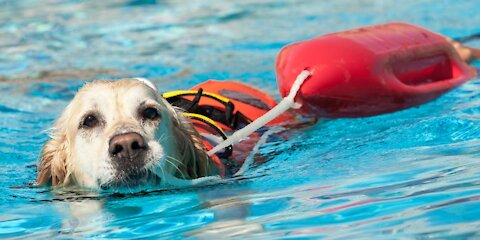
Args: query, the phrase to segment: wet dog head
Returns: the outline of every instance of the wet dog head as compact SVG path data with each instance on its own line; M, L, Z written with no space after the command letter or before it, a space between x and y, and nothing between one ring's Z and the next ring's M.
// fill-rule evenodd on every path
M73 185L90 188L131 187L150 184L171 185L165 176L173 176L177 178L190 179L216 174L218 170L214 164L210 164L200 137L189 122L176 110L165 101L157 91L144 82L134 79L125 79L117 81L95 81L82 87L56 123L52 130L51 139L43 146L39 162L37 182L41 184L62 185L62 186Z

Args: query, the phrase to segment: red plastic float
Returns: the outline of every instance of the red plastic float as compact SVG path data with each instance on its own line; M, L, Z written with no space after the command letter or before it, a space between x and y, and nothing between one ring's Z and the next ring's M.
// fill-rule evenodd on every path
M422 104L432 100L455 87L476 76L476 71L460 59L456 51L444 37L419 27L403 23L390 23L320 36L306 41L291 44L283 48L278 56L276 65L277 73L277 79L281 95L285 97L289 92L293 82L298 74L304 69L308 69L312 74L300 89L295 101L301 102L303 113L309 116L330 118L347 117L360 117L369 116L391 112Z
M233 82L208 81L197 86L186 95L175 93L171 95L169 103L187 109L192 113L212 117L216 127L235 132L207 152L210 156L225 148L228 152L232 145L246 138L263 126L280 125L299 122L298 116L287 111L298 103L302 104L299 112L301 116L319 118L364 117L397 111L428 102L459 85L476 76L476 70L461 59L451 44L442 36L419 27L403 23L390 23L320 36L313 39L288 45L281 50L276 62L277 77L280 93L284 97L278 105L274 99L264 93L244 84ZM202 131L197 125L197 130Z

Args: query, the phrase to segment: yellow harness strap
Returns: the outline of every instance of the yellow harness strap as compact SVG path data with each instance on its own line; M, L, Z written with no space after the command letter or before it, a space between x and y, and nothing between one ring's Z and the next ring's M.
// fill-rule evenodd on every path
M196 90L176 90L178 91L173 91L161 94L166 99L174 97L187 96L193 96L197 95L198 91ZM217 94L208 92L204 92L203 91L202 96L205 96L214 99L223 103L227 103L230 102L230 99L229 99Z
M182 114L186 117L200 121L208 125L214 129L221 136L223 140L227 140L228 136L225 132L215 121L208 117L204 115L196 113L185 112ZM169 98L187 96L195 96L199 93L197 90L179 90L177 91L173 91L161 94L168 102ZM208 92L202 92L201 95L218 101L225 105L229 104L231 99L229 99L217 94ZM233 146L231 145L225 148L225 152L222 154L226 157L230 156L233 150Z
M221 127L219 127L217 123L213 120L203 115L194 113L183 113L184 116L201 121L206 123L212 127L225 139L227 138L227 134L225 133Z

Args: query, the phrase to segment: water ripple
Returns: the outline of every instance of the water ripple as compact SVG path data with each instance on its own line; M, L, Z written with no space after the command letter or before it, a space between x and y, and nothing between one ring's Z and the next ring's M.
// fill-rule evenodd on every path
M218 185L186 189L149 189L134 194L106 193L35 187L37 154L48 136L42 131L50 127L77 90L87 81L97 78L148 77L164 91L187 88L209 79L238 79L268 92L278 99L274 69L276 56L283 45L327 33L365 25L391 21L407 21L452 37L459 37L480 32L479 4L474 1L356 1L342 0L334 1L242 0L224 1L202 0L185 1L162 0L63 1L57 0L0 1L0 216L0 237L5 238L200 238L281 239L285 238L378 239L480 238L480 176L479 105L480 81L476 79L423 106L377 117L324 121L313 126L285 131L269 137L256 154L256 164L245 175ZM479 47L480 41L471 41L470 45Z

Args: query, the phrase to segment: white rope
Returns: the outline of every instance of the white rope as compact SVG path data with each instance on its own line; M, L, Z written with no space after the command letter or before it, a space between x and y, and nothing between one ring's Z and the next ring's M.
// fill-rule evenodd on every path
M234 175L235 176L240 176L244 174L250 168L254 161L255 157L259 150L261 145L265 144L269 136L278 131L278 129L274 128L270 128L272 129L267 130L260 138L241 167Z
M266 124L291 108L297 108L301 105L295 103L294 99L303 83L311 74L308 70L303 70L297 77L293 84L287 97L283 98L281 102L269 111L243 128L237 131L225 140L217 145L209 151L208 150L208 155L212 155L224 148L230 145L237 143L241 141L260 128L266 125Z

